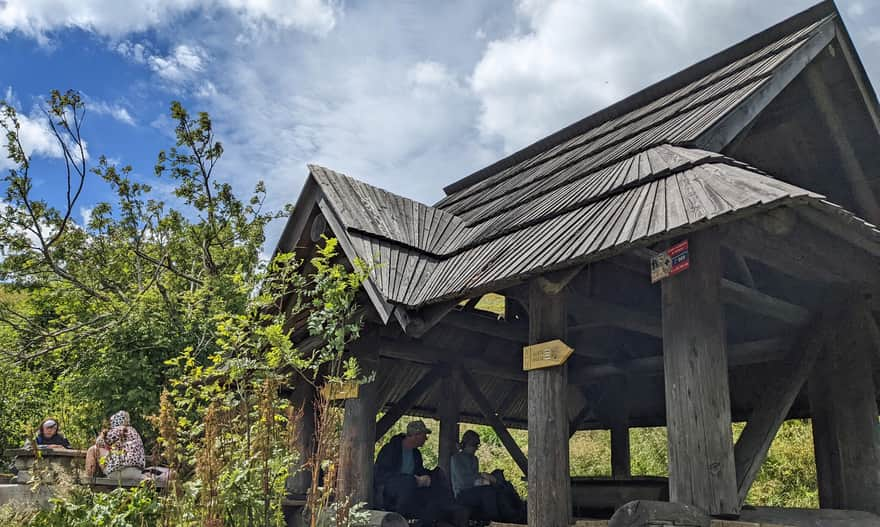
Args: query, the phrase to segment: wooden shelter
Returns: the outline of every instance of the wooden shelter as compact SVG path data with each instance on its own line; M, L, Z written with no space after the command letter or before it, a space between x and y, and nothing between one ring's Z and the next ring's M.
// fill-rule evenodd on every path
M491 425L529 480L529 526L566 526L572 516L568 441L574 430L611 429L614 478L630 477L628 428L667 425L669 445L669 500L698 506L715 515L737 515L780 424L787 418L812 418L821 507L880 512L880 453L874 437L878 419L877 393L880 293L880 105L835 5L826 1L445 187L446 197L431 207L318 166L309 166L309 176L277 248L308 258L322 234L336 235L347 259L361 258L375 265L363 288L368 323L354 352L378 371L377 379L346 402L340 487L357 500L371 498L374 443L403 414L436 417L440 422L441 464L449 463L461 421ZM652 284L651 262L671 250L676 273ZM479 298L493 292L506 299L503 317L474 308ZM507 428L528 428L528 457L514 443ZM731 421L748 423L737 443L732 440ZM525 359L560 364L524 370ZM566 361L563 344L575 351Z

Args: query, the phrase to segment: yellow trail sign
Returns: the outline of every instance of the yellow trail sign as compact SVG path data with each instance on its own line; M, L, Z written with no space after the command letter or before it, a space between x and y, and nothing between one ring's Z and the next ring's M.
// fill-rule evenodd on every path
M563 365L572 354L574 350L562 341L558 339L523 347L523 370L525 371Z
M323 395L329 400L335 400L356 399L359 395L359 383L349 381L344 383L333 382L329 382L323 386L322 391Z

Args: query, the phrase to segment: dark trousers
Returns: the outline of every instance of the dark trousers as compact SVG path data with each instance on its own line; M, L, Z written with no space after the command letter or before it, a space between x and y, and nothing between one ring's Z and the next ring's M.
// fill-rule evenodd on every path
M432 483L430 487L421 488L417 486L414 475L398 474L385 480L383 491L383 509L397 512L405 517L420 519L423 525L431 525L438 520L445 520L450 514L450 508L453 504L446 487L448 484L444 479L442 472L438 470L431 473Z
M500 520L497 497L497 492L495 488L491 486L478 486L462 490L458 495L456 499L457 503L470 509L472 519L487 521Z

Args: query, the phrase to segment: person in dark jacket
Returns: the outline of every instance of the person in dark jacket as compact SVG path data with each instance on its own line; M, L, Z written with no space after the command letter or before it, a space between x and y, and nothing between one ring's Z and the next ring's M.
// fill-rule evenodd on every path
M60 433L60 426L56 420L50 418L43 421L38 429L33 442L38 446L56 449L72 449L71 444L64 435Z
M455 511L450 509L453 505L449 483L440 469L430 471L425 468L419 448L425 444L427 437L431 432L422 421L416 420L409 423L405 434L397 434L380 450L375 464L374 477L377 492L381 493L381 501L384 509L400 513L404 516L421 520L421 525L430 526L437 520L448 516Z

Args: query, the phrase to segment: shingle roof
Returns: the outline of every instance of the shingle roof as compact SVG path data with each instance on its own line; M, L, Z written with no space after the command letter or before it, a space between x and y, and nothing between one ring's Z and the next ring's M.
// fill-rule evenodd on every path
M822 196L773 178L757 170L720 154L664 144L634 155L603 170L578 179L525 205L495 214L492 220L467 225L462 219L441 212L439 221L427 221L428 207L369 186L332 171L313 165L312 173L324 192L330 208L339 215L358 257L375 264L372 276L383 296L390 302L413 306L464 296L470 292L495 288L507 282L563 266L600 259L634 246L650 244L657 240L777 206L815 202L818 209L829 206ZM364 196L372 196L391 204L371 222L356 218L345 208ZM425 236L414 236L413 225L426 225ZM866 231L876 234L877 230L861 222ZM445 231L459 233L451 238Z
M846 221L862 236L880 245L880 230L853 216L845 217L820 195L780 181L735 159L694 146L728 115L752 104L753 97L772 86L779 91L835 35L836 12L824 3L646 90L609 109L586 119L447 188L449 195L431 207L377 188L322 167L310 165L310 183L320 188L321 208L340 229L350 258L358 257L375 264L370 283L384 301L412 308L498 289L532 275L608 257L617 252L777 206L808 203L834 221Z

